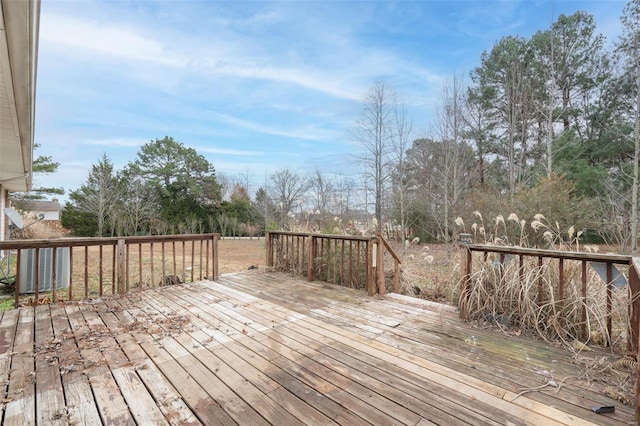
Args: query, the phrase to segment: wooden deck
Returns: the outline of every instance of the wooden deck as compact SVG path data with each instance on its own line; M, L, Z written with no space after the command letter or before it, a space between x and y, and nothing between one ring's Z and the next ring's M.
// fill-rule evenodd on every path
M260 271L222 276L218 282L204 282L144 290L127 296L6 311L0 321L0 373L5 386L2 424L141 424L245 424L249 425L338 424L424 425L431 424L591 424L612 425L633 424L633 409L603 395L605 383L597 374L625 377L607 366L614 358L605 351L576 356L561 348L521 336L508 335L462 323L452 308L402 296L368 297L361 292ZM616 413L597 415L590 408L603 405L615 405Z

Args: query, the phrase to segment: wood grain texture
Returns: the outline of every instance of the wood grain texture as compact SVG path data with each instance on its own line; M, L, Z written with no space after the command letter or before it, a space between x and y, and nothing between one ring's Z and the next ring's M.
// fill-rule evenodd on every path
M2 424L118 424L225 425L250 424L431 425L522 424L621 425L633 422L634 410L606 397L594 382L589 388L575 380L564 380L562 388L548 388L522 393L552 379L559 381L580 375L572 355L561 348L521 336L515 337L463 323L454 308L398 295L368 297L365 292L273 273L253 272L223 275L218 282L205 281L147 289L122 296L103 297L90 302L69 302L5 312L0 319L0 373L6 382ZM616 405L616 413L597 415L589 409L597 405Z

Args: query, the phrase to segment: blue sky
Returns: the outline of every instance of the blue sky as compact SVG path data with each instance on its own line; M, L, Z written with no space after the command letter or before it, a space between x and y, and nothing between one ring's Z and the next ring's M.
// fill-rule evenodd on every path
M75 189L85 181L90 168L105 152L119 169L134 159L139 147L150 140L170 136L203 154L219 172L232 178L248 173L254 190L264 183L265 176L284 166L304 174L318 169L347 175L355 173L349 153L358 152L349 131L360 114L364 95L376 80L383 81L405 99L416 138L427 134L442 86L455 73L466 77L479 63L481 53L505 35L530 36L538 30L548 28L554 16L584 10L594 15L599 31L613 42L620 32L619 18L626 1L566 1L558 0L484 1L295 1L274 2L250 1L77 1L42 0L36 112L36 142L42 144L36 154L51 155L61 163L58 174L35 178L37 184Z

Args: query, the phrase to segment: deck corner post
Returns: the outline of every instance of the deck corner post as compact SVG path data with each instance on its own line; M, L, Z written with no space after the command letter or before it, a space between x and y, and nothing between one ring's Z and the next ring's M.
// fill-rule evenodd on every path
M126 293L125 270L125 239L118 239L117 242L117 286L119 295L123 295Z
M460 244L459 246L461 253L460 255L461 259L461 276L459 286L459 294L458 307L461 319L467 319L469 313L468 310L467 302L469 290L472 265L472 253L469 247L465 244Z

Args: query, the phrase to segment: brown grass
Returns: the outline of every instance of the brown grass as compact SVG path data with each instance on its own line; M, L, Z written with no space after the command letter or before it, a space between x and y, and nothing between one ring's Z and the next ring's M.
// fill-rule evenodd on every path
M219 271L221 274L241 271L246 270L252 265L263 269L266 265L266 248L264 239L241 239L237 240L229 239L224 239L219 241Z

